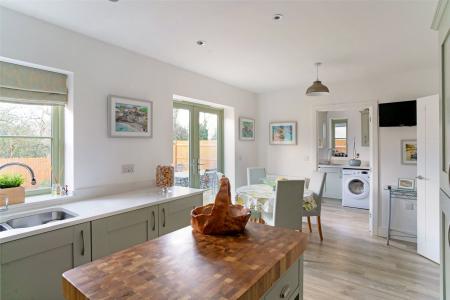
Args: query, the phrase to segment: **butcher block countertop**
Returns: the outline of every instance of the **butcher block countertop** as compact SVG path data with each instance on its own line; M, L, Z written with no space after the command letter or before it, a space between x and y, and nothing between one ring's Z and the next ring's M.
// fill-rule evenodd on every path
M194 232L190 226L139 245L135 246L68 271L63 274L63 288L65 298L69 300L96 299L252 299L259 299L303 253L307 244L307 235L293 230L253 223L249 222L243 234L232 236L207 236Z

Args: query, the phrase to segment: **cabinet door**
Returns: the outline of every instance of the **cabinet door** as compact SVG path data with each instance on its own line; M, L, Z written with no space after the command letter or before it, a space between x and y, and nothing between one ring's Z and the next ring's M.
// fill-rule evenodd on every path
M325 172L327 174L326 178L324 191L323 196L328 198L332 198L339 199L342 197L342 181L341 170L338 168L321 168L320 170L321 172Z
M86 263L91 261L91 231L90 222L79 224L80 225L73 226L73 236L74 248L73 254L74 266L78 266Z
M201 193L200 195L196 195L169 202L159 205L159 224L160 222L159 231L159 235L162 235L190 225L190 218L191 210L196 207L202 205L203 199Z
M443 300L450 300L450 199L445 193L441 192L441 229L441 286L442 290Z
M370 130L370 117L369 110L367 109L361 112L361 146L364 147L369 147L370 145L370 138L369 134Z
M90 227L88 223L40 234L10 242L1 245L0 269L0 273L1 284L0 288L1 294L0 298L4 300L39 300L43 299L50 300L64 300L62 292L61 279L62 273L83 263L90 261L90 250L89 246L90 236Z
M450 28L443 28L442 31L446 33L446 37L443 41L441 47L442 75L441 88L442 86L441 94L442 126L441 124L442 132L442 152L441 187L446 193L450 195ZM447 11L444 17L450 16L450 8L449 4L446 9Z
M148 240L151 235L149 233L153 226L150 221L149 207L104 218L92 221L92 259L94 260L99 258L130 247ZM155 230L157 226L155 223Z

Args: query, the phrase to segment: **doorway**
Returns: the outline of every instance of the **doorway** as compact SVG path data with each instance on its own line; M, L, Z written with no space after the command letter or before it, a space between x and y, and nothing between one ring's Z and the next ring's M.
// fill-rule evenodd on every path
M224 172L223 145L224 136L223 133L223 111L224 110L196 103L174 101L173 106L173 163L175 170L175 185L180 186L196 188L201 188L206 190L204 198L206 202L211 202L214 198L218 190L219 180Z

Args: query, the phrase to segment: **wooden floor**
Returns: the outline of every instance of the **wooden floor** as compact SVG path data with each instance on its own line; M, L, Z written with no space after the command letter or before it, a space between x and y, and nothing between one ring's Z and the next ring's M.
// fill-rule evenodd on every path
M368 229L368 211L341 207L340 202L327 200L322 207L322 223L324 234L324 242L320 242L317 227L313 223L313 232L310 236L310 243L305 253L304 278L304 300L373 299L439 299L439 266L432 262L414 253L410 246L397 243L387 248L384 239L370 236ZM303 223L304 232L308 232L306 223Z

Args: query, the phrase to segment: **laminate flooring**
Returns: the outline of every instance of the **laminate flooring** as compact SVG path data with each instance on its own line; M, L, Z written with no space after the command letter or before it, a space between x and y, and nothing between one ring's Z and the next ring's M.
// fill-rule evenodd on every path
M325 200L322 206L322 222L324 237L324 241L320 242L319 236L315 222L313 224L313 231L310 235L310 243L305 253L304 276L304 300L389 299L434 299L439 300L439 265L432 262L416 254L414 244L395 242L388 247L385 239L371 236L368 230L368 211L364 210L341 207L340 202L332 200ZM303 232L309 233L306 223L303 223ZM316 217L311 217L314 222Z

